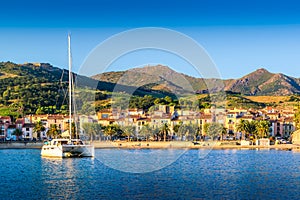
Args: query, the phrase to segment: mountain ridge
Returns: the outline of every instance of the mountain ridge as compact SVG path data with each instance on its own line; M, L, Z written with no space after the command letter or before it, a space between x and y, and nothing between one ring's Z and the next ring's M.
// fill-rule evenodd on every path
M133 68L128 70L115 72L107 72L91 76L93 79L116 84L122 84L132 86L138 85L139 87L147 85L155 85L156 87L149 87L146 89L151 89L160 88L159 85L163 85L167 80L170 84L164 84L163 88L169 88L169 92L173 92L179 94L195 92L207 91L209 84L210 92L225 91L240 93L246 95L257 95L255 96L264 95L283 96L296 94L300 94L300 79L286 75L282 73L272 73L264 68L260 68L240 78L234 79L230 79L202 78L198 78L177 72L167 66L159 65L154 66L147 66L139 68Z

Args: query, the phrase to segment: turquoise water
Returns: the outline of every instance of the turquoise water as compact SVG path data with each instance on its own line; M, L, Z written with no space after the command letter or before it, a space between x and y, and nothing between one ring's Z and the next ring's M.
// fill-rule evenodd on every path
M300 193L300 153L294 153L290 151L262 150L214 150L207 152L203 150L189 150L183 153L173 162L154 171L142 173L130 173L111 168L103 161L101 155L128 152L137 155L141 154L151 156L151 152L160 153L162 160L175 152L171 150L135 150L97 149L95 159L88 158L72 159L48 159L40 157L40 150L33 149L19 150L0 150L0 199L299 199ZM125 163L117 163L129 167L133 166ZM146 167L145 163L139 167ZM137 166L142 162L136 162Z

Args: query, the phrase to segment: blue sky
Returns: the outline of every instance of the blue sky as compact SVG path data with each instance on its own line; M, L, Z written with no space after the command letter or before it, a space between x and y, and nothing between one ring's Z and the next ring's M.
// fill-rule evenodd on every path
M13 0L0 2L1 9L0 16L0 61L10 61L18 63L31 62L48 62L56 66L63 67L67 66L67 33L72 32L72 47L74 71L80 71L80 67L91 51L99 44L113 35L133 28L150 27L162 27L178 31L197 41L207 52L215 63L222 78L238 78L259 68L263 67L274 73L281 72L296 77L300 77L300 37L300 3L291 0L279 1L260 1L256 0L248 1L228 0L224 1L218 0L189 0L185 1L135 0L122 1L108 0L95 0L75 1L67 0L37 1L29 0L25 1ZM158 63L165 64L178 71L197 76L186 61L169 53L158 51L143 50L123 56L111 64L107 70L122 70L132 67Z

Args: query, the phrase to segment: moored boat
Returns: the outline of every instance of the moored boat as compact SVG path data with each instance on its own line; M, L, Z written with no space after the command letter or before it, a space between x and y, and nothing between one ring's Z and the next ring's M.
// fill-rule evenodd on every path
M70 40L70 35L68 35L68 43L69 65L69 127L68 134L68 138L63 138L53 139L50 141L45 142L43 146L42 145L41 155L44 157L57 157L61 158L74 157L94 157L94 146L92 145L84 144L84 142L80 139L71 139L72 131L72 87L72 72L71 61Z
M44 157L57 157L61 158L74 157L94 157L94 147L95 146L91 145L84 144L82 140L76 139L65 139L62 138L58 139L54 139L50 141L45 142L45 143L42 148L41 155Z

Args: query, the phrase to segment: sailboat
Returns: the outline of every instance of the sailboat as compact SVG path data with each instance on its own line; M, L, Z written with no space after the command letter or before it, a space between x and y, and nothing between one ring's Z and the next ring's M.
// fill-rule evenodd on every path
M53 139L49 142L45 142L43 146L42 145L41 155L44 157L56 157L60 158L75 157L94 157L94 146L92 145L84 144L84 142L80 139L72 139L72 86L73 82L72 81L72 69L71 48L71 42L70 33L68 36L68 50L69 72L69 123L68 138L63 138Z

